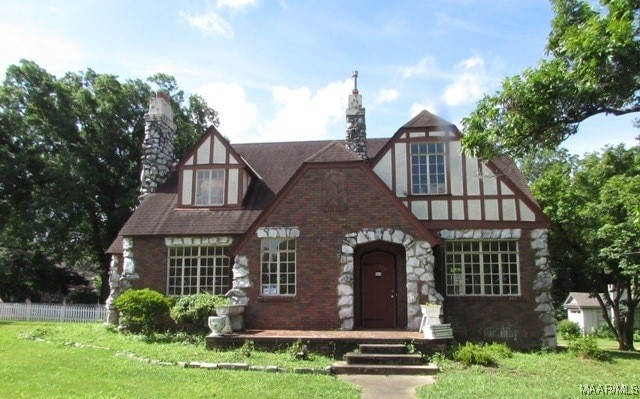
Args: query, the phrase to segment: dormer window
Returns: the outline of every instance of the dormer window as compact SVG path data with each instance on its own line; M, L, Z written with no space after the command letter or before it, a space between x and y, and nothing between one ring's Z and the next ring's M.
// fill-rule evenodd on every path
M224 169L215 169L211 170L196 170L196 206L219 206L224 204L224 199L225 173Z
M442 194L447 192L446 179L446 163L445 144L441 142L422 142L420 143L412 143L410 146L411 156L411 191L413 195L436 194Z

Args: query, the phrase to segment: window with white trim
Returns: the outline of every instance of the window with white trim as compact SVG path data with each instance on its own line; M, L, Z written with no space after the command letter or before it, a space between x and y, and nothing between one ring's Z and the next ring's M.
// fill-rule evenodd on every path
M225 204L224 202L225 171L221 169L216 169L212 170L196 170L196 205L201 206L216 206Z
M172 296L182 296L201 293L203 291L216 295L223 295L230 287L230 259L227 255L227 246L170 246L168 250L168 272L167 295Z
M517 240L483 241L460 240L445 241L445 254L446 288L447 295L461 296L468 295L519 295L519 261Z
M296 238L263 238L261 241L261 293L264 296L291 295L296 295Z
M411 173L411 190L412 194L441 194L447 192L446 181L446 163L445 144L437 142L424 142L420 143L413 143L410 145Z

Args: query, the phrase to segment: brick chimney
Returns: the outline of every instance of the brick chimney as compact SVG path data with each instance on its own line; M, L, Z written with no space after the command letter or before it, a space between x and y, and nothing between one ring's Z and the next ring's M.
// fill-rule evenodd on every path
M357 82L358 72L354 70L352 76L354 79L354 88L352 92L349 96L349 101L346 113L346 147L355 152L363 161L368 162L366 133L365 110L362 106L362 98L357 88Z
M176 129L176 125L173 121L173 112L167 96L164 93L158 92L155 97L150 101L148 113L144 116L145 122L145 136L142 151L142 165L140 195L141 200L146 194L155 192L160 185L165 182L169 175L175 165L174 150L174 145L173 141Z

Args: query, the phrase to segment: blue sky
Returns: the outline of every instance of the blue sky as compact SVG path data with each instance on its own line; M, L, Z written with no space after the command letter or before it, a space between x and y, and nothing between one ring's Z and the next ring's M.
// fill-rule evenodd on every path
M359 70L358 84L367 112L368 137L388 137L423 108L456 124L473 109L478 99L497 90L502 79L535 65L543 55L553 10L546 0L471 0L373 1L217 0L206 1L186 0L70 0L48 1L0 0L0 73L23 58L33 60L55 75L91 68L97 72L118 75L121 79L145 78L158 72L174 75L183 91L200 94L220 113L220 131L234 142L253 142L344 138L346 99L353 86L351 72ZM622 142L633 146L639 131L632 126L633 116L619 117L597 117L582 123L579 133L564 144L577 155Z

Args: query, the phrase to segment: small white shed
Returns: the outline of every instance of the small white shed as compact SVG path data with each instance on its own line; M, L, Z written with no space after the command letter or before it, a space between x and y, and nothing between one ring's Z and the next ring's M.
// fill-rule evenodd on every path
M566 309L568 313L568 320L576 323L580 326L583 333L588 333L596 331L599 326L606 323L603 317L601 308L596 298L591 293L581 292L570 292L563 305L564 309ZM610 309L608 309L608 313L610 316Z

